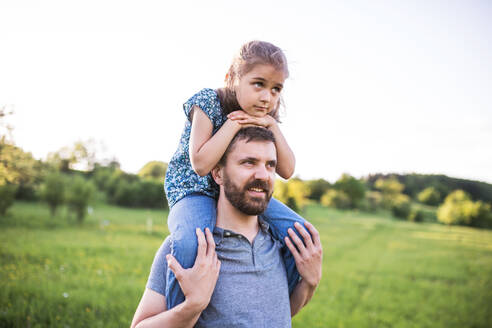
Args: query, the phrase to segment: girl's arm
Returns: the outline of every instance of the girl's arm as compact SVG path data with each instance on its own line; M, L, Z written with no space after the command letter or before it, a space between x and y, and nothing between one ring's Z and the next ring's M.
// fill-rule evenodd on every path
M264 127L270 130L274 134L277 153L277 167L276 171L283 179L288 179L293 175L295 168L295 157L293 152L289 146L279 127L278 123L271 115L266 115L263 117L254 117L241 110L230 113L228 116L229 120L235 121L243 125L256 125Z
M208 116L197 106L193 106L192 113L192 123L189 147L189 152L191 164L194 170L198 175L203 176L207 175L217 164L221 158L235 134L240 130L241 126L238 122L228 119L217 132L212 137L213 126Z

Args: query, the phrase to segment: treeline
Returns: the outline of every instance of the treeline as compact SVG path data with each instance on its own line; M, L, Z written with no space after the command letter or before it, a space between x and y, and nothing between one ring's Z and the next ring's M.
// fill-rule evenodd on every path
M59 206L66 205L70 213L74 213L78 220L82 221L87 213L89 204L99 201L127 207L168 208L163 186L164 177L167 167L166 163L154 161L147 163L136 175L124 172L116 160L98 160L92 142L78 142L70 147L65 147L56 152L50 154L46 160L37 160L29 153L16 146L8 134L1 134L0 139L0 215L5 215L9 207L13 205L15 200L38 201L46 201L54 217ZM0 119L6 115L0 110ZM85 169L76 169L81 166Z
M426 221L437 221L447 224L455 224L486 228L492 228L492 214L489 190L492 190L492 185L481 182L450 178L442 175L387 175L377 174L359 179L344 173L336 182L332 184L324 179L302 181L298 179L277 182L274 196L295 210L300 211L308 202L318 202L325 206L341 209L354 209L371 212L382 210L389 210L395 217L415 222ZM407 181L409 186L405 185L402 181Z
M492 203L492 185L484 182L461 179L454 178L443 175L406 174L402 175L403 174L374 174L369 176L365 179L371 189L375 189L374 186L375 182L379 179L387 179L392 177L397 179L404 187L403 193L413 198L416 198L420 192L426 188L431 187L438 191L442 198L443 199L453 191L456 190L462 190L469 194L473 200L479 200L485 202Z
M47 203L54 217L60 205L65 205L82 221L91 202L99 201L127 207L168 208L163 185L167 164L162 162L148 162L136 175L122 171L116 159L99 159L93 142L78 142L69 147L65 147L51 154L43 161L34 159L30 153L24 151L15 145L10 134L11 128L2 120L7 114L0 108L0 215L4 215L15 199L33 201L41 200ZM423 221L439 221L446 224L456 224L492 228L492 185L482 182L451 178L443 175L399 174L375 174L359 179L344 173L336 182L331 183L323 179L309 180L294 178L286 182L277 180L274 196L295 210L300 211L311 201L330 207L366 211L386 210L391 212L395 217L416 222Z

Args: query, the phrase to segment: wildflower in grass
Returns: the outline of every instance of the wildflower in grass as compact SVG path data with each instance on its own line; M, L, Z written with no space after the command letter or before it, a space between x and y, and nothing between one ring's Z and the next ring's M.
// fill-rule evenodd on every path
M68 298L69 296L70 295L66 292L65 292L62 294L64 298Z

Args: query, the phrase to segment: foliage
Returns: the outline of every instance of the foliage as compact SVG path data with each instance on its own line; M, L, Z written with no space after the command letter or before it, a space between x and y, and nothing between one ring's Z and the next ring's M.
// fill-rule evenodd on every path
M309 191L307 186L302 180L295 178L285 182L280 180L276 180L275 185L274 192L273 196L296 212L302 211L302 210L307 203L307 196Z
M312 200L318 201L319 202L320 201L322 196L327 190L331 188L331 184L327 181L323 179L319 179L315 180L310 180L306 181L306 182L309 192L307 197Z
M334 208L342 209L346 209L350 208L351 202L351 201L347 194L343 191L338 190L334 189L329 189L331 190L326 191L321 198L321 203L322 205Z
M152 179L162 183L164 180L167 168L167 164L163 162L159 161L151 161L146 164L142 167L138 173L138 176L145 179Z
M353 177L348 174L343 174L336 182L334 185L334 188L344 193L348 197L349 201L349 208L358 208L361 202L364 198L366 190L364 182L361 181Z
M5 216L7 212L8 209L13 205L17 189L17 185L7 184L2 184L4 185L0 185L0 214L1 216Z
M407 217L408 221L415 222L422 222L424 218L425 215L424 212L412 206L410 212Z
M405 186L399 182L395 177L391 177L387 179L379 179L375 182L374 186L380 191L382 195L382 199L381 203L383 207L388 209L392 209L393 203L396 201L401 201L403 198L398 199Z
M63 172L67 172L70 170L92 171L97 163L97 158L96 153L97 153L95 140L90 139L86 141L77 141L71 146L65 146L55 152L50 153L48 156L47 161L57 169Z
M417 195L417 199L422 203L429 205L434 206L438 205L441 199L439 191L434 187L427 187Z
M395 194L391 200L391 203L390 208L393 215L398 218L404 219L408 219L411 212L411 204L410 199L407 195L401 194Z
M123 206L132 207L162 208L167 208L167 203L162 183L152 180L145 180L141 181L139 180L131 182L122 179L118 181L115 192L112 200L115 204Z
M382 200L382 196L381 192L377 191L368 191L365 193L365 197L364 199L361 203L359 208L362 210L369 212L374 212L380 208L381 208Z
M42 199L49 205L51 212L52 217L54 217L56 213L57 208L64 203L65 199L65 194L66 184L64 176L58 172L52 172L46 176L44 181L41 186L40 193Z
M449 225L467 225L481 227L492 227L492 216L490 204L486 204L481 201L472 201L469 194L462 190L456 190L448 195L442 205L438 209L437 216L439 221Z
M454 190L462 190L468 193L473 200L481 200L484 202L492 203L492 184L476 181L454 178L443 175L406 174L403 175L399 174L372 174L367 177L366 180L371 190L375 188L374 184L379 179L386 179L393 177L405 186L403 192L413 198L417 197L418 193L428 187L434 187L440 194L442 199Z
M2 137L0 139L0 186L7 183L14 184L27 184L32 183L39 178L39 161L35 160L30 153L25 152L20 148L10 143L6 142L6 138Z
M92 182L86 180L80 176L78 175L73 177L67 192L67 204L71 210L71 211L75 212L78 221L82 222L87 212L88 206L92 200L94 196L96 188Z

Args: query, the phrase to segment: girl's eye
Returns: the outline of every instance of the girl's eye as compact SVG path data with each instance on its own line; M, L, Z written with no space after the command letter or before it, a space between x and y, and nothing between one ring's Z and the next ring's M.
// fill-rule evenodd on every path
M262 87L263 85L263 83L261 82L254 82L254 85L257 87Z
M282 90L278 87L275 87L272 89L274 93L280 93L281 91Z

